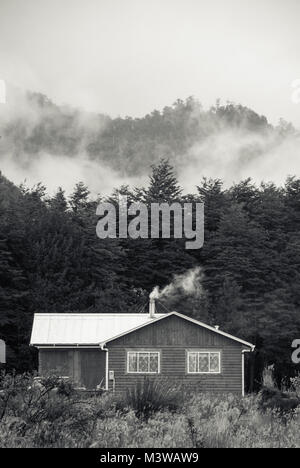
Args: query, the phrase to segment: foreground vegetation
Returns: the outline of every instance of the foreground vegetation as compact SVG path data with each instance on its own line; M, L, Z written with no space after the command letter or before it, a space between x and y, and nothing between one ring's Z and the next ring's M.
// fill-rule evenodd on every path
M241 398L231 395L214 396L203 394L188 395L177 388L172 388L166 381L160 384L145 382L122 398L107 394L85 394L76 392L70 383L51 376L38 382L30 375L16 376L3 374L0 383L0 447L122 447L162 448L259 447L300 447L300 406L293 405L293 409L286 410L280 406L274 397L268 402L262 393ZM289 401L298 398L296 394Z

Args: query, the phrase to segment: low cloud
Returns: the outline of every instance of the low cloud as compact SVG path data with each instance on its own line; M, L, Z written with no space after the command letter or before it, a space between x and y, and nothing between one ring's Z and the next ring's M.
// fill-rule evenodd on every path
M185 190L195 192L195 186L200 184L202 176L222 179L227 187L244 179L250 177L257 183L271 181L279 185L283 184L288 175L300 176L300 135L296 133L280 137L277 133L270 131L263 134L228 129L224 129L219 132L207 137L203 142L193 145L184 159L184 166L179 163L178 177Z
M120 176L114 171L98 162L90 160L88 157L78 156L72 158L65 156L52 155L44 153L33 159L24 158L21 165L19 159L12 158L7 155L2 156L0 160L2 171L8 179L12 180L17 185L24 182L30 187L40 182L46 186L48 194L53 195L59 186L63 187L67 194L71 193L76 183L82 181L87 185L93 196L100 194L105 195L110 194L113 189L120 186L125 183L135 185L141 181L134 178Z

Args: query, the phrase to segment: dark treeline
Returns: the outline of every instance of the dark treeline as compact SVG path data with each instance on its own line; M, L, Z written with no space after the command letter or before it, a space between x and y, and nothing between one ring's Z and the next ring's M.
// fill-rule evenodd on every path
M36 368L36 354L28 345L34 312L146 312L148 293L157 285L162 287L168 284L174 276L196 266L201 266L201 274L193 295L187 296L180 290L164 301L163 307L186 314L213 325L218 324L222 329L256 344L256 352L249 356L248 383L251 389L257 387L264 366L274 364L276 376L279 382L300 370L291 360L291 342L300 336L300 203L300 179L288 178L284 187L280 188L271 183L257 187L249 179L224 190L221 180L201 179L194 195L184 195L168 162L164 160L153 168L148 187L137 189L123 186L112 194L109 200L117 204L119 193L126 194L129 201L157 202L192 201L205 203L205 246L199 250L185 250L184 240L148 239L99 239L95 234L97 200L92 200L87 187L80 182L68 198L60 188L53 197L47 196L45 187L39 185L29 190L26 186L16 187L2 175L0 181L0 336L8 343L8 367L22 371Z

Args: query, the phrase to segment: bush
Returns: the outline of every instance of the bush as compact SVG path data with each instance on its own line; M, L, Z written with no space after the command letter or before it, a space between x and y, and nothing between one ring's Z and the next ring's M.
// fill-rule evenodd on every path
M95 406L90 399L85 398L84 395L76 393L71 382L67 382L53 375L37 380L30 374L18 375L1 374L0 383L0 410L1 430L0 445L7 446L9 435L15 434L17 438L21 436L30 441L30 446L42 447L53 446L76 446L78 440L82 445L88 443L88 439L93 431L95 422L100 412L95 410Z
M297 397L298 398L300 399L300 375L298 372L298 375L290 379L292 389L294 390Z
M183 394L182 389L178 386L176 386L166 379L150 379L146 377L142 381L138 381L136 385L127 390L126 395L118 401L117 406L120 409L130 408L135 411L136 416L147 420L151 414L163 410L176 411L183 402Z
M259 407L264 411L267 409L274 409L279 411L282 413L290 412L291 410L295 410L300 404L300 400L298 396L290 392L283 392L276 388L265 387L261 390L260 394Z

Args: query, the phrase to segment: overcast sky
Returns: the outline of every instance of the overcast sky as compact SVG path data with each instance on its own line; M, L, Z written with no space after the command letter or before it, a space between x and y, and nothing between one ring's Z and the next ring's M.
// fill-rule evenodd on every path
M141 116L156 108L160 109L178 99L194 95L206 106L213 104L217 98L242 103L267 116L275 124L281 116L300 127L300 105L292 102L292 82L300 77L300 0L10 0L0 0L0 77L20 87L42 92L58 103L65 103L113 115Z

